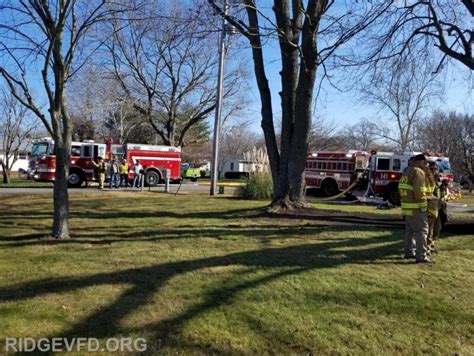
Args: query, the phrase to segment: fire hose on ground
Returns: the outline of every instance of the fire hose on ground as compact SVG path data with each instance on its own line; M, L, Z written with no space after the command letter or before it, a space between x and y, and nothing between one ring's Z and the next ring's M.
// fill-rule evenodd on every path
M313 201L324 201L335 200L341 197L352 190L355 186L356 187L359 182L360 178L360 175L350 186L343 191L333 196L323 198L319 198L311 199Z

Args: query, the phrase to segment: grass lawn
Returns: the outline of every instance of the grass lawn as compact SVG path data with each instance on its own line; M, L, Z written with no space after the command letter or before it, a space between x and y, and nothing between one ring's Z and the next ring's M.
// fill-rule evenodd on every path
M17 188L44 187L53 187L53 184L49 182L37 182L33 180L29 180L25 178L21 178L16 176L13 176L12 174L10 184L7 184L3 183L3 176L0 175L0 188Z
M94 194L72 194L71 219L72 240L60 242L40 238L48 235L51 222L51 199L45 195L0 196L0 354L6 337L93 337L102 340L111 337L141 337L146 339L150 354L379 354L474 354L474 305L472 301L474 280L474 235L445 235L438 243L439 254L434 265L417 265L402 258L403 230L396 226L363 224L330 218L332 213L325 211L317 219L274 216L261 213L265 202L244 201L234 198L184 195L175 197L161 193L106 192Z
M466 204L473 204L474 206L474 191L473 193L469 193L468 190L463 190L462 193L462 197L458 202Z

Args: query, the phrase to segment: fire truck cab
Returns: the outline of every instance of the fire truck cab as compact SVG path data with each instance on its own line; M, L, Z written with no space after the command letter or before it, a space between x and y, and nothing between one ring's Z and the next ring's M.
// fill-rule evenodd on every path
M428 161L436 162L438 166L438 176L440 180L447 180L451 182L455 179L450 165L449 158L442 153L432 152L405 152L401 154L397 154L390 152L377 152L371 156L369 171L369 182L373 192L376 196L380 196L396 205L400 205L400 197L398 191L398 183L403 173L409 165L409 159L418 154L423 153L426 157Z
M71 149L71 155L68 182L70 187L78 187L82 185L84 181L94 180L94 166L91 160L96 160L100 156L104 157L106 150L106 144L96 143L92 141L85 141L83 142L72 142ZM56 161L54 141L50 138L44 138L33 141L32 155L30 162L30 169L33 173L33 178L38 181L50 181L54 182L55 178L55 171Z

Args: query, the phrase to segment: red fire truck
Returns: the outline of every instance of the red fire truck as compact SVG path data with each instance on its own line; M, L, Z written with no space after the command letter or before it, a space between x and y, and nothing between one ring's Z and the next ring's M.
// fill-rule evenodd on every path
M370 153L362 151L322 151L312 153L308 156L306 166L305 179L307 188L314 188L321 189L326 196L331 196L335 195L340 191L347 189L357 178L357 174L365 171L368 165Z
M394 204L400 204L400 198L398 192L398 182L403 172L408 165L409 158L422 152L406 152L402 154L397 154L390 152L370 152L358 151L336 152L313 152L308 156L305 177L307 188L318 188L327 196L335 195L340 191L346 190L356 179L361 178L359 187L376 196L380 196ZM454 178L448 157L440 153L425 152L426 159L438 163L440 180L446 179L452 182Z
M112 158L119 160L126 159L130 167L129 179L133 179L133 169L136 161L138 160L142 166L146 167L145 179L145 183L151 186L155 186L163 180L165 175L165 171L169 170L171 180L181 180L181 150L177 147L156 145L134 144L113 144L110 139L104 144L91 141L77 142L73 142L71 148L71 156L69 174L69 187L79 187L85 182L91 181L95 180L94 166L91 160L97 161L99 156L104 157L107 163ZM31 169L35 180L40 181L54 181L55 177L55 172L56 158L54 152L54 142L50 137L33 141Z

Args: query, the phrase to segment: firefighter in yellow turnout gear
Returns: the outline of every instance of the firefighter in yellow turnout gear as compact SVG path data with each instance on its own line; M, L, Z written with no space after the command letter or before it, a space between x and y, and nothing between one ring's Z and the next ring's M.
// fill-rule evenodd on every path
M427 188L428 210L428 224L429 228L428 232L427 241L428 250L430 254L436 251L434 246L435 242L439 237L439 235L441 228L441 222L439 217L439 213L441 201L440 187L436 176L438 165L434 162L430 162L429 167L426 171L427 183L426 181Z
M101 158L99 155L98 160L100 162L96 163L92 160L91 161L96 168L98 172L98 175L99 189L103 189L105 180L106 168L105 163L102 157Z
M405 220L405 258L415 258L417 263L429 263L433 262L427 256L428 215L427 190L426 182L427 180L425 171L426 163L426 157L421 154L414 157L412 161L412 165L404 172L400 180L398 189L401 197L401 207Z

